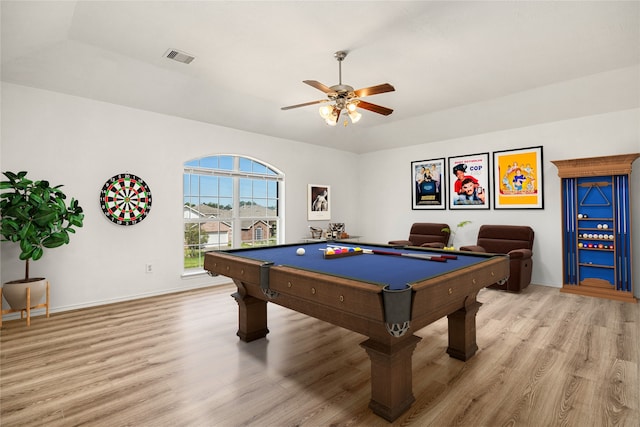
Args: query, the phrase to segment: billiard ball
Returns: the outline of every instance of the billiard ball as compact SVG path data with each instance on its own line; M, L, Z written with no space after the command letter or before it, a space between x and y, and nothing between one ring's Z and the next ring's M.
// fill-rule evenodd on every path
M579 219L582 219L583 218L583 214L579 213L578 216Z
M578 247L581 248L583 247L583 243L579 242L581 243L578 243Z
M597 228L600 229L604 228L603 227L603 225L601 224L597 224Z
M605 246L602 244L598 244L598 248L601 249Z
M303 248L299 248L296 250L296 254L301 256L305 254L305 249Z
M602 224L602 228L604 229L608 229L608 224Z
M583 214L583 218L588 218L588 215L587 214Z

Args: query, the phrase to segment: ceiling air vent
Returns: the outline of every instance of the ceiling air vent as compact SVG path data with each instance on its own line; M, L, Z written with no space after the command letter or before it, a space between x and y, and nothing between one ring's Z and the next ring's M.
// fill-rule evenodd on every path
M184 52L179 51L174 49L170 49L165 52L165 57L182 63L189 64L195 59L195 57Z

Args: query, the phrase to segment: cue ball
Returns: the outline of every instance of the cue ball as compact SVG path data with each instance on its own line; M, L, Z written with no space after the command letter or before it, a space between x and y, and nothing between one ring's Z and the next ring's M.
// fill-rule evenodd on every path
M296 254L299 255L304 255L305 253L305 249L303 248L299 248L296 250Z

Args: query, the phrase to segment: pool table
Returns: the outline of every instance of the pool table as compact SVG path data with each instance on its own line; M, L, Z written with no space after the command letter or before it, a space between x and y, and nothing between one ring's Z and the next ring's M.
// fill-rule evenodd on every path
M205 255L204 267L210 274L228 276L238 288L233 295L239 306L239 338L247 342L265 337L267 333L267 302L275 303L369 337L361 345L368 353L371 363L371 400L369 405L373 412L389 421L393 421L409 408L415 400L412 390L412 354L420 338L412 333L443 317L448 316L448 355L465 362L477 351L475 317L481 304L476 300L477 293L485 287L508 278L509 272L508 256L487 254L336 241L331 242L288 245L210 252ZM368 253L345 254L339 257L327 255L326 248L332 245L350 248L353 253L356 245ZM304 248L304 255L297 255L298 248Z

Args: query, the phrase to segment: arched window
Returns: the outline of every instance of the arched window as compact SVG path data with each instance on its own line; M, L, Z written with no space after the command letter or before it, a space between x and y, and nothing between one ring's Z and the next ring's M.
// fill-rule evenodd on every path
M283 174L263 163L246 157L230 155L221 155L199 158L184 163L183 185L184 239L184 272L196 272L203 269L204 253L215 250L234 248L274 245L282 241L281 234L281 187L284 181Z

